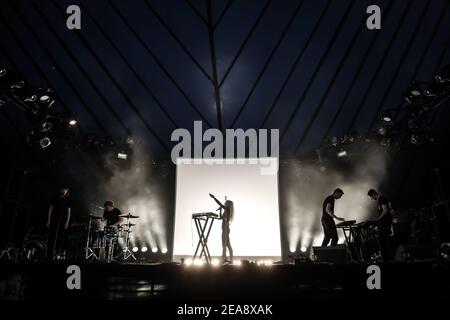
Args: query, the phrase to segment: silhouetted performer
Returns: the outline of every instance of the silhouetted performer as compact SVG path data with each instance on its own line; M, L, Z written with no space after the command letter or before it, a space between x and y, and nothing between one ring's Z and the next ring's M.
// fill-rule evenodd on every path
M63 253L64 253L66 236L71 214L71 203L69 195L69 186L62 186L59 193L52 201L48 211L47 227L49 231L47 247L47 257L50 259L55 259L60 258Z
M324 238L321 246L327 246L331 239L331 246L336 246L338 242L338 237L336 225L333 219L336 219L340 221L344 221L344 219L334 215L334 208L336 199L340 199L344 193L341 189L338 188L334 190L333 194L326 197L323 203L322 225L324 232Z
M234 209L233 202L227 199L223 205L213 194L209 194L211 198L213 198L223 211L223 213L221 209L222 229L222 262L225 263L227 262L226 257L226 250L228 249L230 257L230 262L233 263L233 251L231 245L229 236L230 232L230 224L233 218L234 213Z
M374 220L378 223L379 231L379 238L382 256L384 261L391 259L392 255L392 250L390 240L391 229L392 223L392 206L388 199L381 195L376 191L376 190L372 189L368 191L368 195L369 199L377 201L378 211L378 217Z
M106 224L109 226L119 225L122 221L122 218L119 216L122 215L121 211L117 208L114 207L114 202L110 200L109 200L104 203L104 208L103 219L106 220Z

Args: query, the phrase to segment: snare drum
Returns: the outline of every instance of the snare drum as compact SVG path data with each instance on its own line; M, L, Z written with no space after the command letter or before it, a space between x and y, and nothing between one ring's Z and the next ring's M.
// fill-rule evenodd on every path
M100 248L104 248L105 246L105 241L104 232L102 231L91 231L90 237L89 240L89 247L97 249Z
M114 238L119 236L119 230L118 226L106 226L105 225L104 230L105 237L110 238Z

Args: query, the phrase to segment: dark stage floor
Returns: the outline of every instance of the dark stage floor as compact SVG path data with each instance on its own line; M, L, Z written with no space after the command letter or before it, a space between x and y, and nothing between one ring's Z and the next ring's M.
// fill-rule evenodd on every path
M125 265L96 263L86 264L73 263L80 266L81 274L81 290L68 290L66 284L68 276L67 268L71 263L47 263L43 262L14 264L8 263L1 263L2 281L14 275L20 274L23 286L23 298L28 299L124 299L180 299L185 300L208 299L274 299L278 300L302 298L306 299L341 298L371 299L375 298L450 299L450 264L437 261L423 261L421 262L389 263L381 265L381 290L368 290L366 283L368 278L367 265L359 264L338 265L317 263L307 263L299 265L283 265L261 266L252 265L232 266L186 266L168 263L160 264L129 264Z

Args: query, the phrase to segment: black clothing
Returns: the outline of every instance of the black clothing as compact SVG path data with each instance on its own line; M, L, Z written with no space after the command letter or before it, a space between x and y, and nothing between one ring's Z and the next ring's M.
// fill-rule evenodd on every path
M392 250L390 236L391 232L392 218L389 205L389 201L384 197L380 195L378 199L378 217L380 217L383 212L382 205L387 205L388 213L384 215L382 219L378 221L379 231L379 239L381 251L382 256L384 261L388 260L392 258Z
M57 196L52 201L51 206L53 207L50 219L50 223L49 230L47 246L47 257L51 259L57 254L62 253L66 246L67 232L64 227L67 221L68 215L68 209L71 208L71 202L69 197L65 197Z
M385 226L391 225L392 223L392 218L389 205L389 201L384 197L380 195L378 199L378 217L380 217L383 212L383 210L382 205L386 205L388 212L379 222L381 224Z
M110 225L115 225L120 220L119 216L123 214L121 212L119 209L115 208L114 208L110 211L106 211L105 209L103 216L106 219L108 227Z
M322 224L324 232L324 238L321 246L327 246L331 239L331 246L336 246L338 242L338 238L337 229L335 223L334 218L327 213L326 208L329 203L331 206L331 212L333 212L334 214L335 198L331 195L326 197L323 203Z
M331 212L333 212L334 214L335 198L331 195L327 197L326 197L323 203L323 209L322 220L327 219L329 220L327 221L334 221L332 217L327 213L326 208L329 203L331 206Z
M333 219L330 220L326 219L322 219L322 224L324 231L324 238L322 244L323 247L327 246L331 239L331 246L336 246L338 242L338 238L337 229L335 223Z

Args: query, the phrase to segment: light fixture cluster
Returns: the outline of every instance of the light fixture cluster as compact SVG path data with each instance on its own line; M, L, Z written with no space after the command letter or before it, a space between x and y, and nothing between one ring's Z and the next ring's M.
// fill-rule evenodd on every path
M430 114L445 102L450 96L450 64L439 70L430 81L424 82L413 81L408 87L403 95L406 105L396 108L385 109L380 115L379 120L384 124L379 128L378 133L386 139L394 139L404 132L407 136L410 145L423 145L434 141L430 126Z
M29 85L16 73L0 66L0 106L8 104L16 106L26 114L31 120L32 128L27 138L30 144L40 147L42 150L56 144L54 143L74 134L74 130L78 122L76 115L68 112L59 113L54 110L54 106L56 99L55 95L52 89L35 87Z

